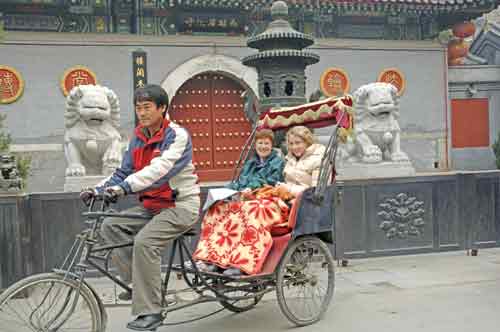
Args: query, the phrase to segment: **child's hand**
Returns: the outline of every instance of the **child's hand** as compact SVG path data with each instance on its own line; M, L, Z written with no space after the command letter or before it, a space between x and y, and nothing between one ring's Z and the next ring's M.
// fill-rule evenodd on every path
M279 182L277 182L275 188L278 190L284 190L288 191L288 189L285 183Z
M244 189L240 192L240 196L244 199L251 199L253 190L249 188L246 188Z

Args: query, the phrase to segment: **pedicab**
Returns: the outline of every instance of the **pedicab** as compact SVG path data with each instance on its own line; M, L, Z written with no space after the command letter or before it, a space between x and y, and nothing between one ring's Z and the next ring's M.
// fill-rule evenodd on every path
M258 126L276 130L285 130L296 125L304 125L315 128L331 126L333 130L323 157L317 186L309 188L297 197L290 211L287 225L271 230L273 245L260 272L254 275L227 276L221 273L201 271L193 259L187 240L197 235L195 230L191 230L174 240L169 254L162 285L164 326L184 323L207 317L225 309L239 314L254 307L266 293L275 291L280 309L289 321L298 326L305 326L316 322L323 317L333 297L335 279L333 258L329 246L335 248L335 232L334 205L336 191L335 182L335 160L338 138L352 127L352 97L345 96L338 98L331 98L294 107L272 109L262 114L253 129L240 156L235 173L249 156ZM99 236L100 225L105 217L145 218L141 215L120 213L110 209L110 204L116 202L116 198L104 192L92 200L88 212L83 213L89 226L75 238L74 243L61 266L50 273L32 275L13 284L0 295L0 330L4 332L54 332L76 330L87 332L105 332L107 323L107 317L105 307L97 292L86 279L89 269L95 269L125 290L131 291L128 285L115 276L109 268L110 255L113 249L132 246L133 242L114 244L103 244ZM216 311L183 321L171 322L168 318L168 313L206 302L218 302L221 306ZM183 278L187 288L171 290L168 286L172 272ZM168 297L187 290L197 294L194 299L171 302Z

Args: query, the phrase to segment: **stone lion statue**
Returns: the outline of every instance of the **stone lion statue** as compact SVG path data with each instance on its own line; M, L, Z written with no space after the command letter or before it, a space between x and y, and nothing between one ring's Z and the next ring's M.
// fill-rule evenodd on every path
M118 98L113 91L103 86L81 85L72 89L66 99L65 125L66 129L64 145L67 162L66 176L105 175L109 175L121 162L121 137L119 131L120 108Z
M377 163L382 161L403 162L410 162L407 154L400 150L400 128L398 123L399 113L399 97L397 93L397 89L391 84L378 82L364 85L357 89L353 95L355 102L354 133L354 138L347 143L346 154L349 161L368 163Z

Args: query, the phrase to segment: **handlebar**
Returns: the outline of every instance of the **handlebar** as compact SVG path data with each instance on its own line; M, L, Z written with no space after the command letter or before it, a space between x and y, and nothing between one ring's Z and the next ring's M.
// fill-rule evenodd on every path
M82 213L82 215L91 219L95 219L101 217L115 217L133 219L141 219L146 220L151 218L151 217L144 214L136 213L125 213L114 211L90 211Z
M82 215L90 219L98 219L102 217L114 217L136 219L150 219L151 217L144 214L138 213L125 213L116 211L112 209L107 209L111 203L116 203L118 197L111 193L104 191L105 192L96 193L91 199L89 203L87 212L83 212ZM100 201L103 203L100 206L95 208L96 202Z
M92 196L89 203L88 204L88 211L85 215L97 212L93 212L95 203L99 201L102 201L99 211L104 212L108 206L112 203L116 203L118 199L118 196L111 192L104 191L100 192L95 192Z
M104 201L108 203L116 203L118 199L118 197L115 193L106 191L102 191L102 192L97 193L94 195L94 199L97 201Z

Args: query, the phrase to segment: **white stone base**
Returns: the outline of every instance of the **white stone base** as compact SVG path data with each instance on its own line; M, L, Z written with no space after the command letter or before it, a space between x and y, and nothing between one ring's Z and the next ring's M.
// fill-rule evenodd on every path
M74 176L65 178L64 191L67 192L80 192L84 188L90 187L94 187L107 176L100 176Z
M358 179L377 178L383 178L402 177L415 176L416 173L414 168L410 162L394 163L396 162L383 162L374 164L360 163L346 163L337 169L337 179L340 180Z

